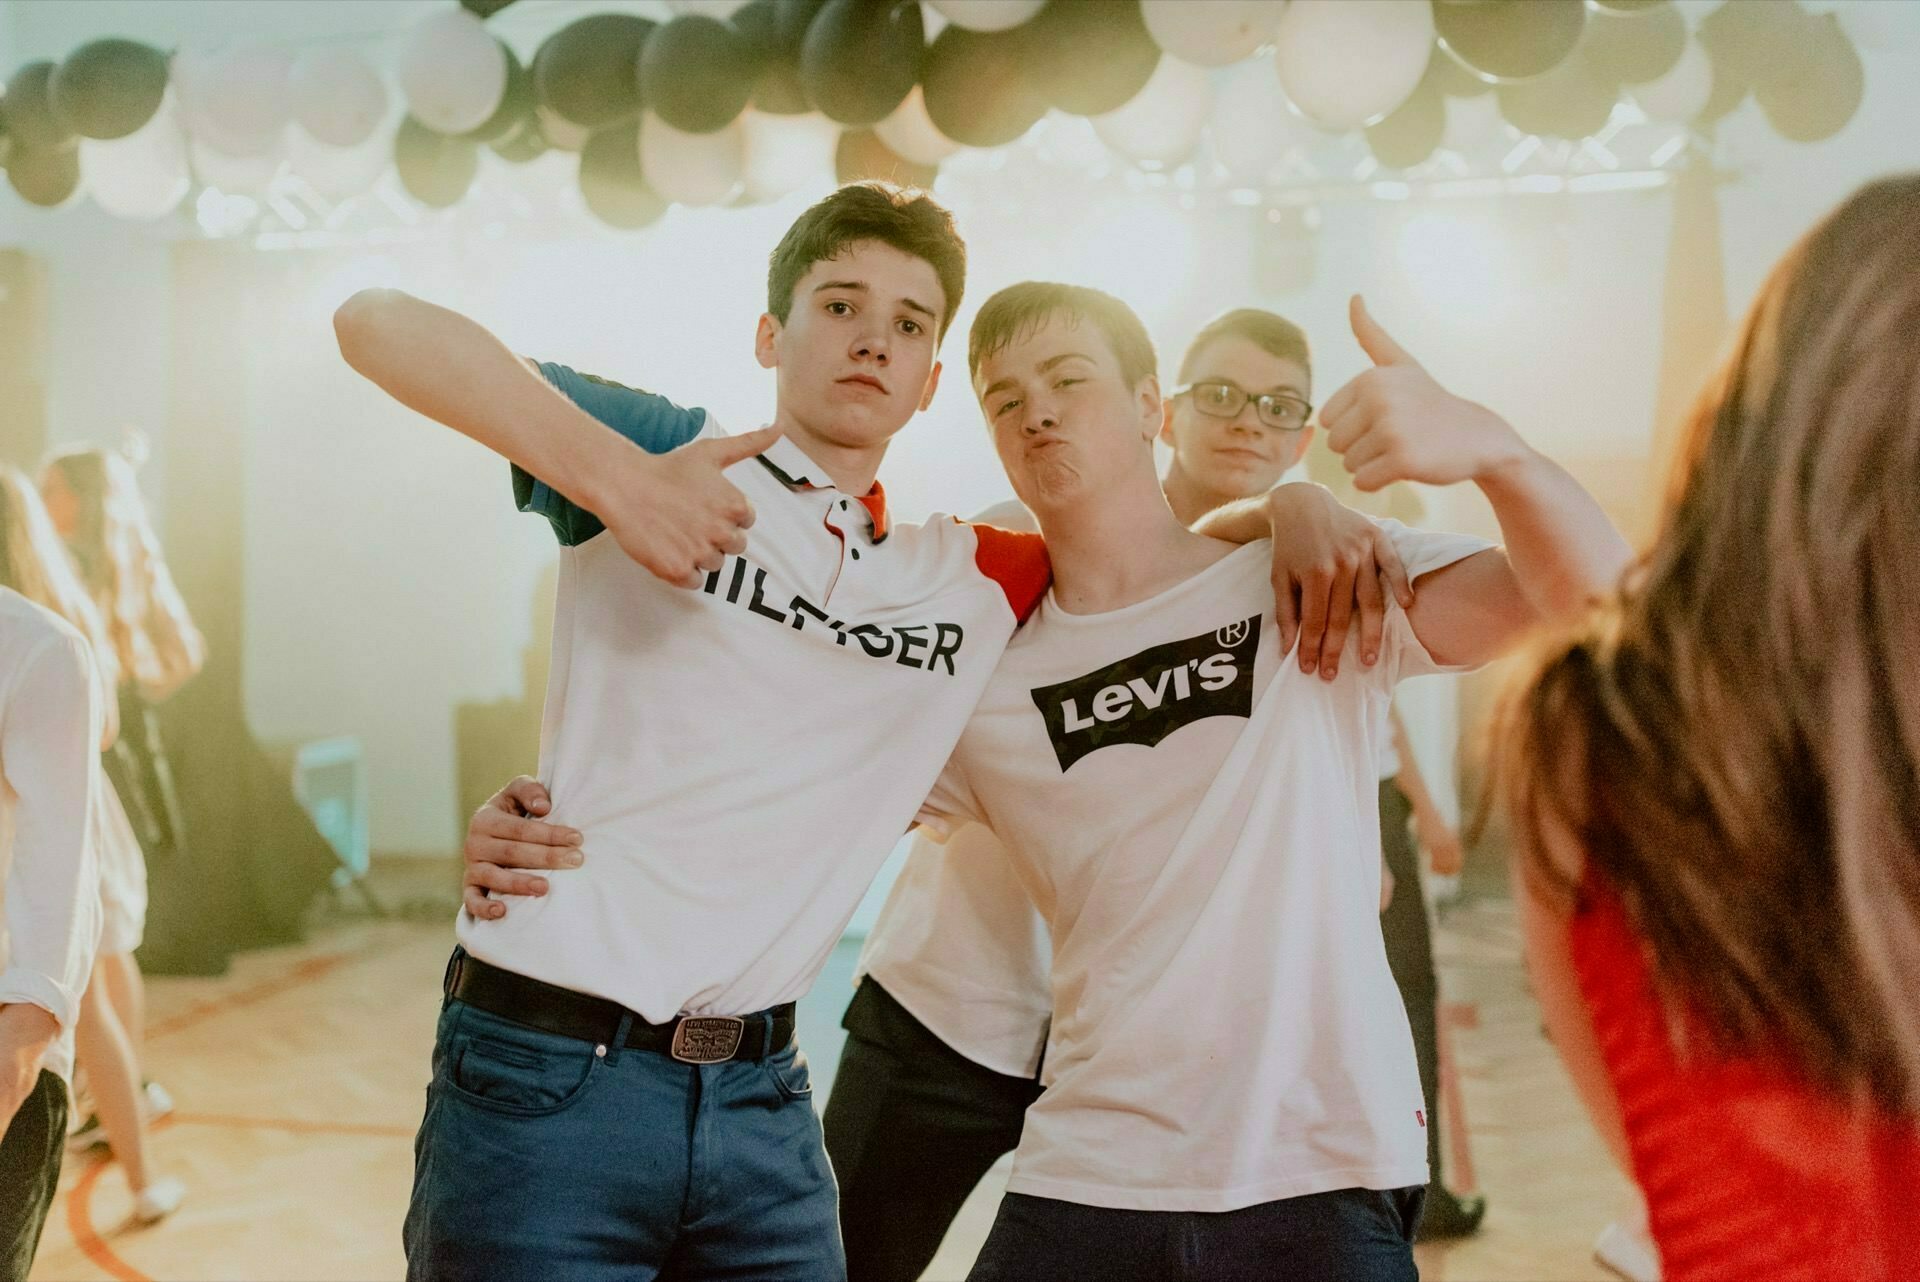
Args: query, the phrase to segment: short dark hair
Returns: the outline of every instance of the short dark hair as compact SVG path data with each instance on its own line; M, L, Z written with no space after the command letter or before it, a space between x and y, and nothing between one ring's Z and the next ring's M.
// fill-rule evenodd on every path
M1004 288L987 299L976 316L970 330L968 358L970 376L977 376L982 362L1060 315L1069 318L1074 325L1090 320L1104 335L1119 364L1121 376L1130 387L1157 374L1157 354L1143 324L1128 305L1112 295L1087 287L1060 283L1028 281Z
M1215 340L1228 337L1242 338L1278 358L1295 361L1311 376L1310 348L1306 334L1298 325L1272 312L1251 308L1242 308L1225 312L1207 323L1193 338L1186 349L1180 365L1179 379L1182 384L1192 381L1194 363L1199 353Z
M875 181L846 184L805 211L788 229L769 258L767 311L784 324L789 320L796 284L815 263L836 258L853 243L875 240L927 262L934 269L944 295L944 309L938 329L942 338L960 305L965 281L966 247L955 228L951 213L922 190Z

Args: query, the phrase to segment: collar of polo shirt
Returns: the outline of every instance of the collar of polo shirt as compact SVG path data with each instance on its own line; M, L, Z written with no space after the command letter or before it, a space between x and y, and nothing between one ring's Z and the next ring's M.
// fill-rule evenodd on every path
M758 462L791 490L835 489L830 481L817 482L810 478L819 466L787 438L782 437L757 458ZM890 530L884 489L877 479L868 493L857 498L868 517L869 542L876 545L885 540Z

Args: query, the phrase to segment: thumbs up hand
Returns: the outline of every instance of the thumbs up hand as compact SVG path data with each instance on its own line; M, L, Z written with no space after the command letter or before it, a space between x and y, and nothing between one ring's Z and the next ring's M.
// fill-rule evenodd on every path
M613 497L598 514L624 551L657 578L680 586L697 587L705 573L719 569L724 555L745 552L747 531L756 517L749 499L722 475L724 469L764 452L782 435L780 427L769 427L740 435L695 441L657 457L635 449L627 461L632 474L615 479L605 488Z
M1371 317L1358 294L1349 305L1354 336L1374 364L1334 393L1319 412L1329 448L1340 456L1357 489L1370 493L1402 480L1441 485L1479 479L1530 453L1513 428L1489 409L1449 393Z

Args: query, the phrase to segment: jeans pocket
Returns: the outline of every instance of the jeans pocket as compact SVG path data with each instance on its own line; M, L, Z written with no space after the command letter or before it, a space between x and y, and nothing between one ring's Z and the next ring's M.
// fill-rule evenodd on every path
M765 1058L762 1063L784 1100L793 1101L811 1098L812 1088L809 1065L805 1055L796 1044Z
M596 1079L601 1062L591 1044L529 1030L525 1036L493 1029L459 1038L445 1058L445 1083L451 1093L478 1108L511 1116L534 1117L555 1114L577 1102Z

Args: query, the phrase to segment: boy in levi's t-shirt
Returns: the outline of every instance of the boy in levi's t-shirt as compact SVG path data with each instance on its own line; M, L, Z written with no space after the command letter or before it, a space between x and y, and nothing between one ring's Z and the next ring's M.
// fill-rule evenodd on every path
M968 356L974 385L1015 492L1036 516L1053 557L1054 586L1004 654L920 821L938 830L976 819L1001 836L1053 939L1053 1017L1040 1100L1029 1109L1006 1196L973 1279L1414 1278L1411 1248L1427 1173L1421 1091L1411 1039L1378 932L1379 842L1375 767L1392 689L1402 677L1479 665L1542 619L1573 611L1617 580L1629 551L1591 498L1493 413L1448 394L1354 304L1354 331L1376 364L1329 401L1322 422L1362 490L1401 480L1478 483L1497 514L1508 546L1388 526L1418 596L1411 610L1392 605L1377 665L1349 664L1329 683L1282 662L1266 551L1193 534L1171 514L1153 467L1151 445L1164 413L1146 332L1122 303L1090 289L1028 282L990 298L973 325Z

